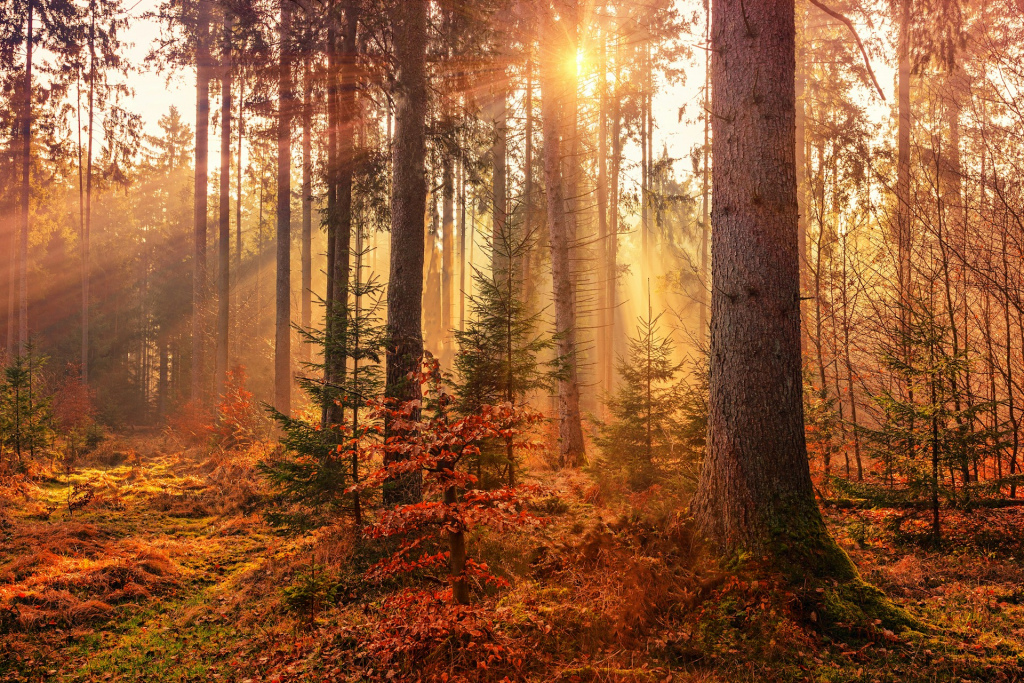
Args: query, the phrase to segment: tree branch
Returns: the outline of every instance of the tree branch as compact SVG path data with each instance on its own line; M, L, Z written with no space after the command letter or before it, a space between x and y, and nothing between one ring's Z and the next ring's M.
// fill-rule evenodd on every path
M870 63L869 57L863 44L852 22L843 15L827 6L818 0L810 0L811 4L817 7L828 15L842 22L851 32L862 54L867 70L876 89L882 100L886 100L884 93L878 82Z

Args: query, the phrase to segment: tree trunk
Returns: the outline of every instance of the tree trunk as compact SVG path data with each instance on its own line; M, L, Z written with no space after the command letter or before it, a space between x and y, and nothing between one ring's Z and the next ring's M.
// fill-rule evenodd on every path
M302 126L302 210L301 261L301 327L305 330L310 330L312 322L312 197L311 177L312 151L311 133L312 119L311 91L312 85L312 77L310 59L308 54L304 60ZM311 362L311 344L304 343L301 355L306 363Z
M596 367L598 388L605 393L610 392L610 387L605 383L607 376L605 365L613 361L613 355L608 347L608 338L605 333L612 311L609 305L607 287L603 286L602 277L607 277L607 262L609 252L608 237L607 158L607 63L606 53L607 35L602 31L600 38L598 77L598 112L597 131L598 141L597 150L598 177L596 187L596 198L598 217L597 263L598 313L598 331L596 337L597 362Z
M208 0L198 0L199 21L197 32L197 92L195 158L194 209L193 287L191 333L191 400L196 403L203 399L202 390L204 319L206 300L207 260L206 248L207 242L208 174L209 82L209 36L210 10Z
M90 317L90 252L92 205L92 190L93 138L95 114L95 5L90 3L89 49L90 53L88 109L88 132L86 170L84 219L82 227L81 260L82 329L81 348L81 382L88 385L89 377Z
M419 383L408 376L419 368L423 351L422 326L423 264L425 229L424 220L427 193L425 167L426 139L427 88L425 65L427 36L427 0L409 0L392 6L391 13L397 71L395 86L395 129L393 149L392 216L389 284L387 306L386 396L401 401L418 400L421 395ZM417 474L389 483L384 492L384 503L390 505L421 499L421 477Z
M543 19L541 46L549 52L541 58L541 77L545 180L547 195L547 208L551 251L557 351L564 365L558 381L559 431L559 463L563 466L578 466L585 456L579 401L579 391L576 360L576 308L571 256L573 245L570 222L572 217L568 215L562 173L561 135L564 129L560 109L576 83L563 84L557 71L567 42L559 33L567 22L556 22L550 16Z
M442 342L441 357L442 367L448 371L451 367L453 350L451 333L452 327L452 310L453 298L452 294L454 253L454 178L453 159L447 153L442 160L442 239L441 292L441 320Z
M611 175L611 189L609 203L609 250L607 268L607 297L610 314L608 318L607 345L611 357L605 367L605 382L609 392L614 391L614 378L616 351L619 344L618 333L621 328L618 324L617 282L618 276L618 240L620 181L622 156L621 127L622 122L620 85L621 81L621 49L616 42L615 55L615 91L612 104L611 123L612 162Z
M288 416L291 411L291 304L290 291L291 269L290 251L291 243L291 153L292 89L291 0L280 0L280 60L278 76L277 183L277 222L276 231L277 253L276 290L276 316L274 362L275 409Z
M708 300L709 296L708 269L710 234L709 210L710 206L709 187L710 174L709 163L710 152L709 137L711 123L710 106L711 71L710 32L710 5L709 7L706 27L705 44L705 80L703 100L704 139L701 158L703 166L702 171L702 215L699 268L700 272L698 280L700 301L698 341L703 345L706 340L708 321ZM798 136L801 134L798 118ZM798 156L798 178L800 173Z
M700 532L725 553L740 548L764 552L782 568L852 580L857 571L828 535L814 497L804 436L800 347L798 221L795 164L794 0L716 0L712 9L712 75L713 225L715 248L712 269L711 355L709 417L709 448L693 507Z
M22 98L21 127L21 186L20 190L21 210L20 240L18 265L19 271L19 356L26 353L29 339L28 324L28 242L30 222L30 197L32 114L32 78L34 1L29 0L28 4L26 42L26 64Z
M228 368L229 344L230 292L230 190L231 144L232 78L232 30L233 20L227 14L224 19L223 33L221 75L221 145L219 201L218 277L217 281L218 297L218 313L215 380L218 395L223 394Z

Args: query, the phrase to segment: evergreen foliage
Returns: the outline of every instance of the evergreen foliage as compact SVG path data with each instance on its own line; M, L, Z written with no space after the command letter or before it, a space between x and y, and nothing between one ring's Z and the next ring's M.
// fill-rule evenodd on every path
M679 377L686 363L675 359L675 346L670 335L662 335L659 324L662 314L654 316L649 303L647 316L638 318L636 334L628 339L628 357L618 359L618 366L621 382L615 394L608 399L607 406L612 416L612 421L599 423L598 444L612 463L625 469L631 486L638 489L649 486L664 473L667 466L680 467L679 473L695 480L695 470L704 448L707 419L707 379L706 364L697 363L690 383Z
M517 236L510 220L491 250L491 261L495 265L491 274L476 270L473 275L475 293L468 297L469 315L464 329L453 331L458 347L454 362L456 379L454 384L458 410L465 415L477 413L489 406L507 404L512 408L521 407L531 393L549 389L556 370L540 356L554 347L552 338L539 333L541 311L533 311L523 295L524 283L520 265L534 243L532 235ZM504 470L505 480L510 486L515 484L516 457L508 439L482 443L477 464L477 475L487 486L496 482L486 480L485 471Z
M16 459L18 468L25 465L26 457L34 459L38 451L47 447L53 439L51 400L42 390L42 371L48 359L44 356L36 355L34 345L29 342L23 354L14 356L5 368L0 389L0 445L10 454L7 459L11 464Z
M379 432L379 424L366 409L367 402L381 395L383 388L382 358L384 345L384 329L379 316L384 304L384 288L374 277L362 282L361 269L358 265L353 271L348 305L338 307L333 314L347 317L347 325L334 325L342 333L329 341L326 329L300 330L307 342L329 353L341 354L347 361L348 370L338 382L330 385L324 381L323 360L310 362L299 382L310 403L309 410L292 417L270 409L283 432L280 452L260 464L260 470L277 492L267 516L275 523L298 532L333 522L339 514L351 514L359 524L362 516L358 490L345 491L360 481L360 466L367 444ZM331 403L341 407L339 422L325 423L326 409ZM355 262L360 264L366 252L354 252Z

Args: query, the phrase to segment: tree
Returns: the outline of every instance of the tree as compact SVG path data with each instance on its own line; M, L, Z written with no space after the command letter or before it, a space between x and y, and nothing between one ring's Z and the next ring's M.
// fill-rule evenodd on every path
M202 398L202 375L204 363L203 344L205 333L204 329L207 283L207 227L208 193L209 97L211 63L209 39L210 27L210 13L209 0L198 0L195 41L196 49L195 54L197 90L196 111L194 185L194 215L193 284L191 358L191 400L198 403Z
M232 83L233 68L232 59L232 34L234 21L229 11L225 10L223 20L223 32L220 69L221 91L221 147L219 193L219 221L217 285L218 305L215 371L215 384L218 396L223 393L228 372L229 354L230 280L230 198Z
M618 370L621 381L617 391L606 403L614 420L600 425L598 444L612 459L627 469L631 486L638 489L647 488L659 475L659 469L671 461L678 463L678 456L683 454L686 424L682 411L686 401L686 383L678 377L684 366L684 362L676 360L676 350L671 336L663 336L660 329L660 320L663 314L653 315L649 296L647 317L638 317L636 335L628 340L628 357L618 359Z
M802 396L799 303L800 267L798 250L795 160L795 27L793 2L719 0L712 6L712 179L714 244L710 349L709 445L693 506L698 531L720 552L751 551L763 556L792 580L842 582L835 588L824 588L823 618L836 619L835 605L850 604L893 625L907 623L908 618L860 578L853 563L828 534L814 496L806 450Z
M455 360L457 406L463 415L479 412L487 406L502 404L521 411L529 394L548 387L553 374L537 357L554 345L551 339L537 332L542 312L530 312L529 303L522 298L523 280L521 270L514 266L531 250L533 236L515 237L512 221L506 221L498 234L491 238L496 240L491 257L492 274L474 271L475 293L468 297L471 315L464 328L454 332L458 348ZM514 486L516 481L516 461L512 434L500 439L501 453L497 462L505 468L507 485ZM484 444L480 454L493 456L493 449ZM481 479L482 474L478 465L477 477Z
M426 144L427 77L425 66L427 39L427 0L410 0L396 3L390 9L397 73L395 84L395 134L393 150L391 254L387 314L387 339L386 397L400 402L415 401L420 395L420 384L410 380L410 374L417 371L423 354L422 311L426 197L427 193L425 164ZM420 498L420 476L417 470L385 487L385 503L410 502Z
M566 46L572 42L568 34L575 34L576 28L569 13L558 21L549 10L540 19L542 27L540 44L544 50L540 66L544 151L544 168L551 253L555 311L555 325L558 355L564 365L559 374L558 387L559 427L559 463L564 466L577 466L585 457L580 405L576 341L576 298L572 269L572 255L575 240L574 219L566 205L567 198L571 196L563 176L562 137L575 130L575 121L564 121L560 111L567 106L568 98L575 98L576 78L566 78L566 74L559 72L567 54L575 54ZM569 165L576 161L570 157Z
M292 68L292 0L280 0L278 92L277 143L277 218L276 241L277 261L276 278L276 313L274 359L274 404L277 411L285 415L290 415L292 378L291 363L291 243L291 130L293 99Z

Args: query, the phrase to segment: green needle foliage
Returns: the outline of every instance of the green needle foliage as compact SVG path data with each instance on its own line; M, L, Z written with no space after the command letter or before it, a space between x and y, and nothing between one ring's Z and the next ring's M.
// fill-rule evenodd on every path
M306 413L292 417L270 410L284 433L280 452L260 464L260 470L277 492L267 517L274 523L294 531L318 527L332 522L341 514L351 515L358 524L363 520L358 491L346 494L346 489L359 482L361 462L366 442L377 434L378 425L367 418L366 403L383 392L382 360L384 344L384 329L380 314L384 304L384 287L374 278L362 282L359 265L353 269L347 305L338 307L333 314L346 317L347 325L335 325L338 335L328 340L326 330L300 330L307 342L325 351L321 356L345 357L347 371L333 383L323 380L325 367L323 361L307 363L305 376L298 380L312 407ZM353 253L353 263L362 264L364 252ZM336 422L325 419L327 414L336 415ZM341 410L327 411L330 405L335 405Z
M703 448L707 419L707 375L703 365L697 363L691 384L679 377L687 363L675 360L675 346L670 336L661 334L660 325L661 313L654 317L649 304L647 316L638 318L636 334L628 340L628 357L617 359L621 382L616 392L606 403L613 419L599 424L598 444L611 463L626 470L630 485L636 489L643 489L656 482L670 465L692 480Z
M51 406L51 399L40 390L42 371L48 359L44 356L36 355L34 345L29 342L23 354L15 356L4 369L3 379L0 385L0 445L7 454L8 465L18 469L26 464L26 457L34 459L37 452L49 445L53 436Z
M527 256L534 240L532 235L517 235L511 221L506 221L507 228L492 247L491 260L494 265L492 275L475 269L473 276L475 293L468 298L470 314L464 330L453 332L459 349L454 359L456 407L464 415L477 414L487 405L509 404L513 409L524 404L528 395L549 388L555 374L554 363L542 361L541 356L553 348L553 338L538 332L542 311L532 311L523 294L522 262ZM477 461L477 476L482 484L489 474L493 480L488 485L497 484L498 472L510 487L515 483L516 455L510 439L502 439L499 444L492 441L483 445Z

